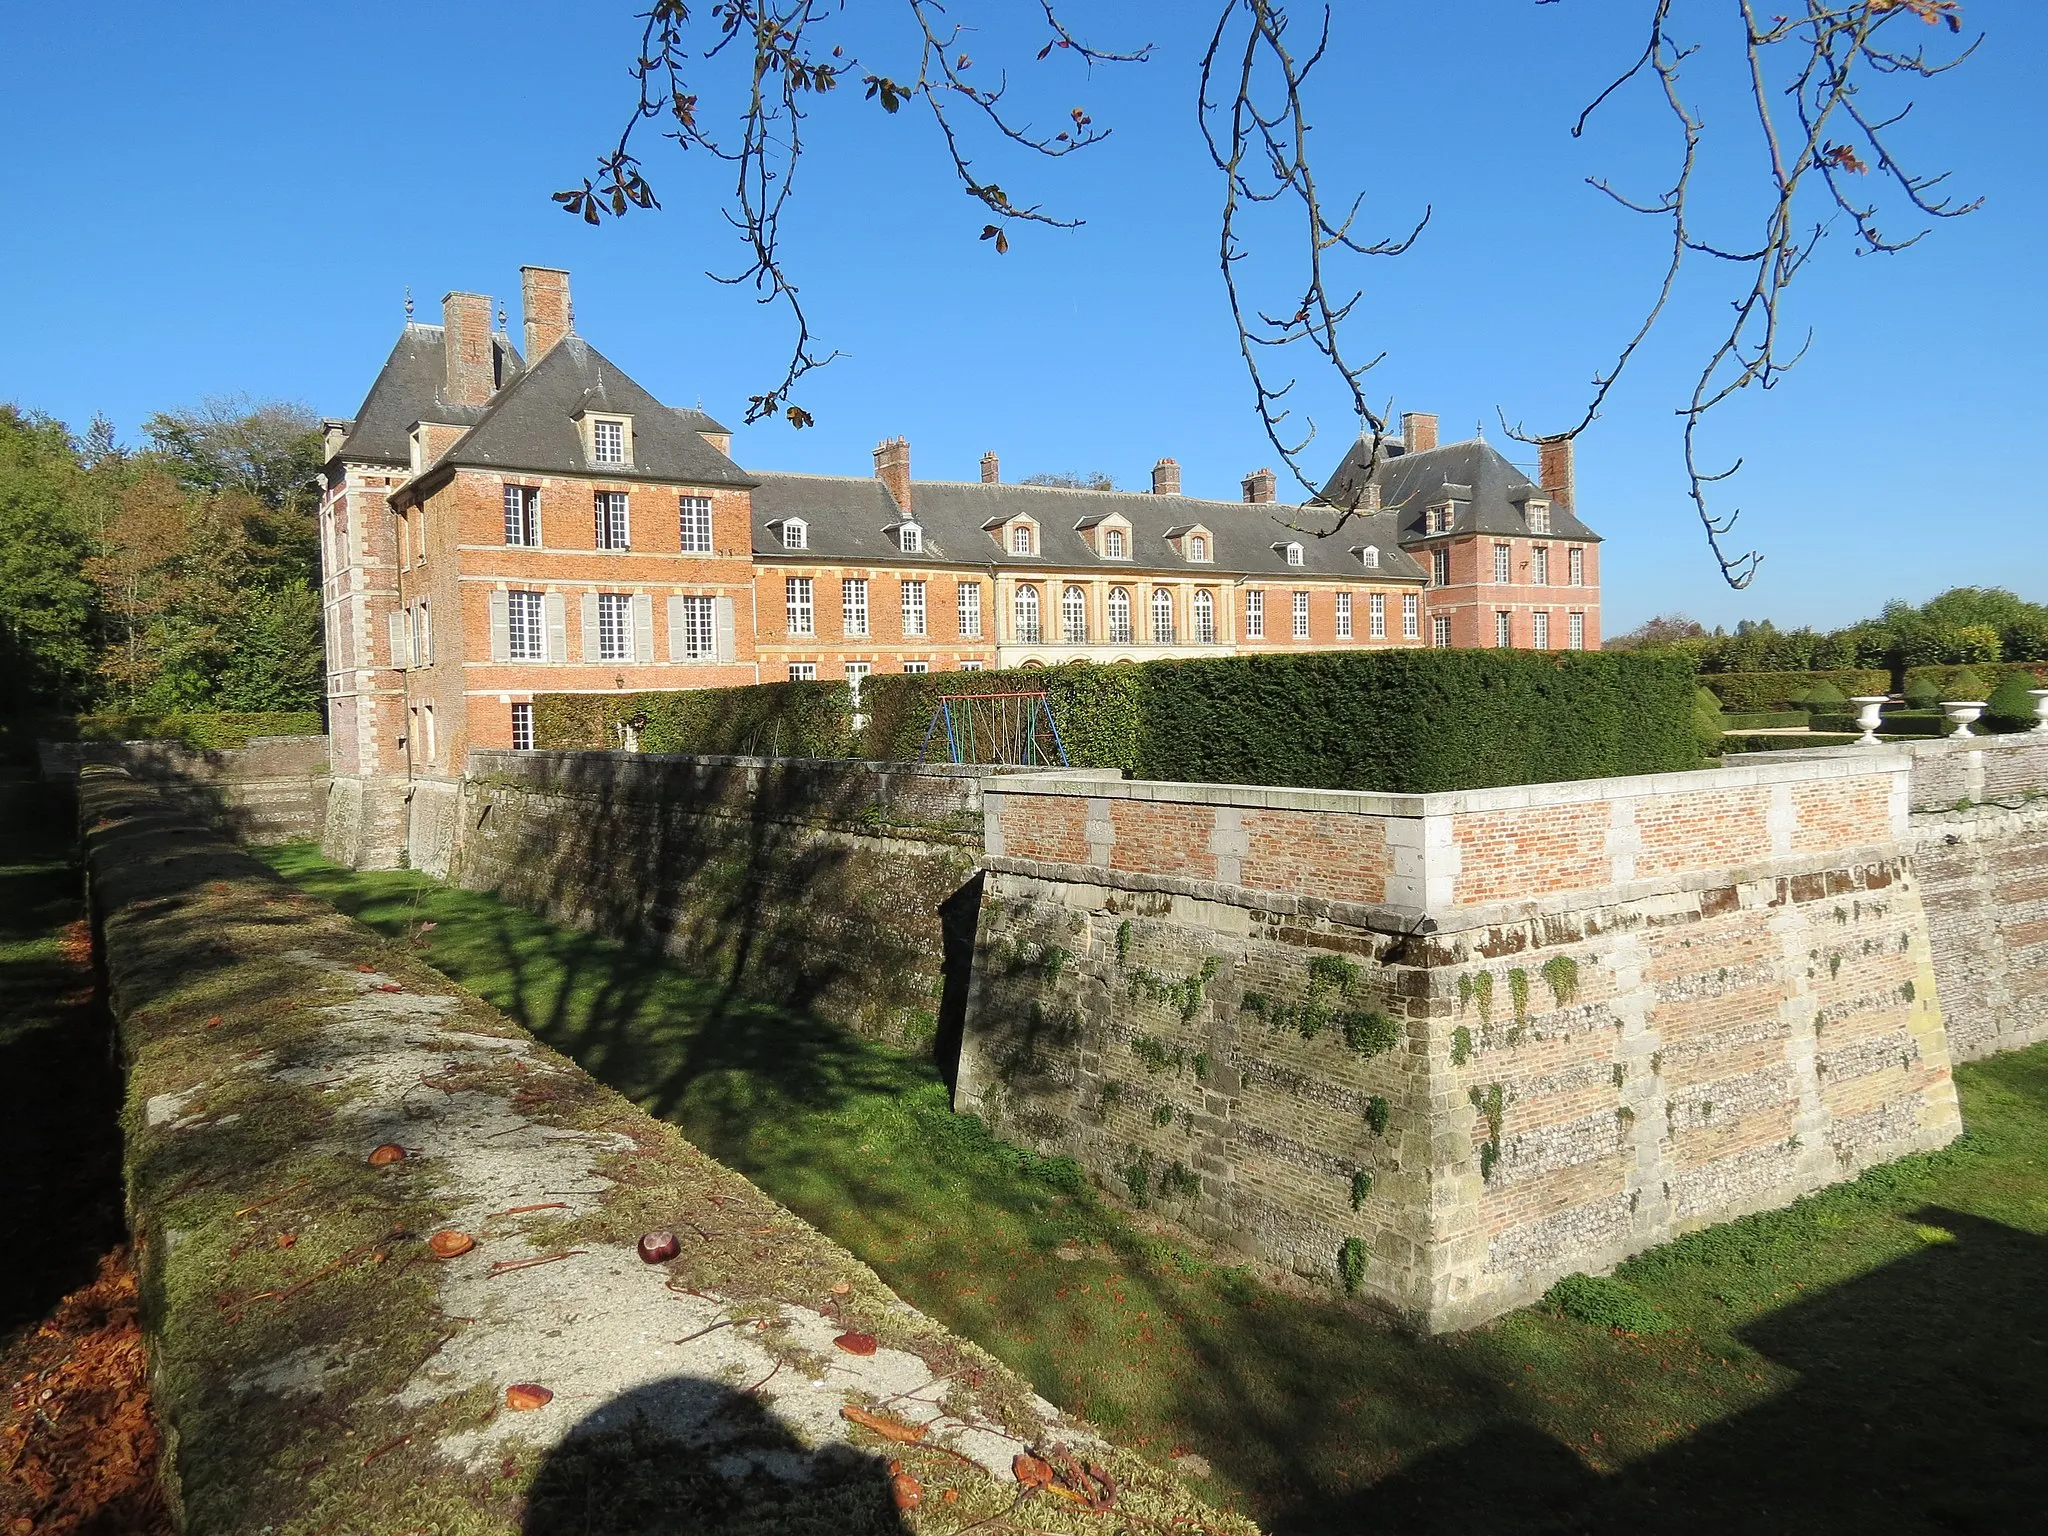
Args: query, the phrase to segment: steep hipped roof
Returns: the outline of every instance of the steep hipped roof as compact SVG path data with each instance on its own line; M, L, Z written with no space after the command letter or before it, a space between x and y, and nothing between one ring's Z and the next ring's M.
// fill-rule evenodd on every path
M1399 537L1404 543L1426 538L1426 509L1449 498L1457 505L1453 532L1528 536L1525 501L1545 493L1491 445L1477 438L1415 453L1400 452L1390 440L1382 439L1381 454L1369 475L1363 469L1371 458L1370 440L1362 435L1328 482L1327 497L1340 504L1350 499L1363 484L1379 484L1382 507L1398 517ZM1550 536L1588 542L1601 539L1563 504L1551 498Z
M572 334L558 343L494 396L479 421L440 458L435 468L474 467L539 474L596 475L609 479L675 482L696 485L752 486L755 480L702 438L702 430L724 430L705 415L666 407L586 341ZM593 465L587 461L576 417L583 412L629 416L632 420L632 465Z
M405 465L410 463L410 428L421 419L466 427L480 421L489 407L457 405L445 402L446 366L443 327L408 321L368 393L337 456L351 460ZM505 381L518 377L524 364L507 336L500 332L493 337Z
M881 564L1088 568L1273 576L1361 577L1369 573L1354 549L1369 546L1381 551L1374 578L1421 581L1425 573L1399 546L1393 516L1355 517L1328 539L1286 528L1273 513L1314 524L1315 508L1276 507L1141 493L965 482L915 481L911 503L924 536L922 555L900 553L893 532L906 520L884 484L876 478L762 473L752 495L755 549L759 556ZM1131 559L1101 557L1076 527L1117 513L1132 526ZM1027 515L1040 528L1039 549L1031 555L1013 555L988 529ZM1214 535L1211 561L1190 563L1176 552L1166 536L1198 523ZM784 550L778 524L793 516L809 525L806 551ZM1289 566L1283 550L1290 541L1303 545L1303 565Z

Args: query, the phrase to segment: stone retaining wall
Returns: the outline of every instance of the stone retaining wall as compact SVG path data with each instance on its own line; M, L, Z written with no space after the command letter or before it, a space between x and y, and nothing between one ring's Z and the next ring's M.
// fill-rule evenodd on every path
M327 819L329 744L325 736L253 737L244 748L206 751L170 741L98 742L38 742L43 778L74 778L87 763L115 767L160 786L186 812L251 844L273 844L319 839Z
M88 766L80 793L95 924L127 1072L126 1180L168 1488L181 1529L204 1533L457 1531L479 1536L638 1529L824 1536L947 1533L1016 1516L1059 1536L1103 1536L1131 1525L1256 1536L1245 1522L1204 1508L1178 1482L1055 1411L1003 1365L910 1308L844 1250L407 953L289 887L187 816L158 785ZM1058 1444L1104 1470L1117 1491L1105 1513L1045 1492L1020 1505L1013 1457ZM656 1226L680 1230L687 1246L667 1265L642 1263L635 1239ZM844 1416L848 1407L909 1432L893 1441ZM897 1509L903 1477L916 1480L917 1508ZM874 1341L856 1353L835 1342L856 1333ZM376 1167L370 1153L388 1145L404 1154Z

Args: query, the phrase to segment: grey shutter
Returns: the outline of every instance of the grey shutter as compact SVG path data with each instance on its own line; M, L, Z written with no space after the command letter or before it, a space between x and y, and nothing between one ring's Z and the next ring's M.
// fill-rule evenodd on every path
M730 596L717 596L714 601L716 654L718 661L729 663L736 659L734 602Z
M667 601L668 647L671 662L681 662L687 659L685 612L684 598L672 594Z
M582 660L589 664L600 660L600 636L598 612L598 595L593 592L585 592L582 597Z
M634 660L640 664L651 664L654 660L653 611L651 594L638 593L633 596L632 607L634 642Z
M403 669L409 665L408 622L405 612L401 609L395 609L388 615L391 667Z
M493 662L503 662L509 660L509 594L503 590L495 590L490 593L489 615L491 655Z
M554 662L568 661L566 639L566 606L564 596L558 592L548 592L544 598L544 611L546 627L545 659Z

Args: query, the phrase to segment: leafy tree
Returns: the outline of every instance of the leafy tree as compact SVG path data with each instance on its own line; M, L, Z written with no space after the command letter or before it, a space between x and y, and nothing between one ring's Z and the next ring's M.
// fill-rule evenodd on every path
M238 493L252 578L271 591L308 577L317 562L317 512L324 448L317 418L305 406L284 402L251 403L245 396L207 398L196 407L154 414L144 423L155 457L185 492L203 497Z
M1019 483L1030 486L1107 491L1116 489L1112 476L1102 471L1095 471L1085 475L1069 471L1059 472L1044 472L1025 477Z
M64 426L46 417L25 415L12 405L0 405L0 710L77 709L89 702L94 687L94 593L81 570L91 545L81 515L85 470Z
M1707 633L1702 625L1683 612L1654 616L1627 633L1605 639L1601 645L1604 650L1629 650L1666 648L1680 641L1705 638Z
M318 593L302 577L265 596L248 618L224 670L217 702L222 709L253 712L318 709L324 693L321 599Z

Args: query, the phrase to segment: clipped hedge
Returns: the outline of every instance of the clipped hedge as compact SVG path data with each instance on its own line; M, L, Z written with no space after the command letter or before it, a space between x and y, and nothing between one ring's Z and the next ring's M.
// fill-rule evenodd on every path
M2048 663L1981 663L1968 666L1924 666L1907 669L1904 679L1906 692L1932 700L1986 699L2009 677L2017 675L2028 680L2021 685L2026 688L2048 686ZM1954 691L1958 682L1973 682L1982 685L1984 692L1965 694Z
M806 681L684 691L655 691L616 695L586 694L538 694L534 701L535 745L552 750L612 750L623 745L625 725L640 718L639 747L649 753L725 756L844 758L854 755L851 697L847 683Z
M1713 691L1727 711L1740 713L1790 710L1802 707L1817 686L1825 684L1838 691L1843 698L1889 694L1892 682L1889 672L1881 669L1836 669L1824 671L1741 672L1703 673L1698 681Z
M150 714L99 713L79 715L75 720L75 734L66 738L87 741L128 741L157 740L176 741L199 750L229 750L244 747L253 736L306 736L323 734L325 728L319 711L249 713L201 712Z
M1146 663L1139 776L1156 779L1421 793L1690 769L1702 760L1694 727L1694 669L1690 658L1651 653L1533 652L1474 649L1315 653Z
M1147 678L1152 664L1119 663L960 673L871 676L863 683L861 703L866 719L862 740L863 755L882 760L918 760L943 695L1044 691L1070 765L1081 767L1116 768L1135 773L1140 766Z
M1807 727L1813 717L1803 710L1725 712L1722 718L1723 730L1741 731Z
M1860 739L1860 732L1838 733L1812 731L1801 735L1754 735L1732 733L1724 737L1723 755L1737 755L1851 745Z

